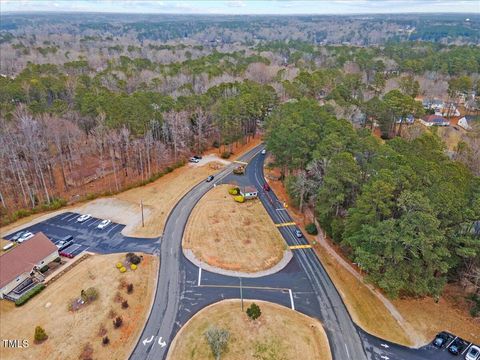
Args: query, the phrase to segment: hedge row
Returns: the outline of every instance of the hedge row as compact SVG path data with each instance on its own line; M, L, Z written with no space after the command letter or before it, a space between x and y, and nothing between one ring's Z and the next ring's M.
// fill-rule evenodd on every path
M25 304L27 302L33 297L42 291L45 287L45 285L43 284L38 284L14 302L16 306L21 306Z

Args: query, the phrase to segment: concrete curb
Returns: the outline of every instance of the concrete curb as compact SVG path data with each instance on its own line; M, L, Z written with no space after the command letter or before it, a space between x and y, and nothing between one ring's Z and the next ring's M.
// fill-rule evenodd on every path
M208 264L200 260L194 255L192 250L183 248L183 255L191 262L196 266L210 272L233 277L256 278L274 274L280 271L289 263L293 256L292 251L286 249L282 258L279 262L269 269L250 273L238 271L228 270L216 267Z

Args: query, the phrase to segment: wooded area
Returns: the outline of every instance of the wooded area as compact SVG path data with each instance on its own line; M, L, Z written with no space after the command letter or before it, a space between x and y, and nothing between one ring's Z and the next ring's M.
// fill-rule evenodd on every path
M480 219L480 131L472 129L448 152L435 130L427 131L406 124L407 116L418 118L427 113L419 99L441 99L471 115L478 115L480 59L477 22L465 23L464 19L421 16L416 20L392 16L384 19L271 17L210 19L181 17L154 21L151 17L93 16L87 20L79 14L63 17L43 14L34 21L23 15L2 16L0 33L0 216L3 224L34 212L57 208L68 203L114 193L155 180L193 155L213 146L226 158L234 150L233 144L265 131L267 145L284 174L289 192L301 208L310 206L327 234L340 244L374 283L391 295L438 295L447 280L467 279L479 289L479 241L472 224Z
M406 140L398 137L384 144L365 129L354 129L348 121L336 119L334 115L311 100L304 100L282 105L268 118L267 147L275 156L276 164L284 169L288 191L301 210L305 205L315 209L315 215L328 235L346 249L355 263L367 274L369 279L392 296L407 295L412 296L439 295L448 279L467 277L475 283L479 294L478 272L480 244L478 234L473 231L474 222L480 218L480 178L474 175L463 165L448 158L444 152L444 146L436 136L426 133L413 140Z

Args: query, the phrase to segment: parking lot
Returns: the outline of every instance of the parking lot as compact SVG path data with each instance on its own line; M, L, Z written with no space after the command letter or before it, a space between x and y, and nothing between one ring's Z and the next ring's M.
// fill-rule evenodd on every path
M132 252L136 251L138 252L153 253L159 246L159 239L152 239L134 238L123 236L121 232L125 225L112 222L103 229L97 229L98 226L103 219L92 217L83 222L77 221L81 214L70 212L66 212L39 223L29 226L3 237L9 241L14 235L20 231L29 231L33 233L42 232L55 243L59 242L63 238L69 235L73 236L73 243L63 250L75 256L84 251L99 253Z

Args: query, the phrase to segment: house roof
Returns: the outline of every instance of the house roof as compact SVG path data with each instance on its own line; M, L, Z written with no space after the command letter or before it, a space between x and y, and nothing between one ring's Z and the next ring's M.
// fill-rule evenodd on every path
M252 193L252 192L256 192L259 191L255 188L257 187L251 186L246 186L245 188L245 192Z
M448 120L442 116L438 115L429 115L424 117L424 121L434 123L439 123L448 122Z
M31 271L35 265L50 255L58 250L57 246L41 232L39 232L30 239L25 241L3 255L0 256L0 288L2 288L23 273Z

